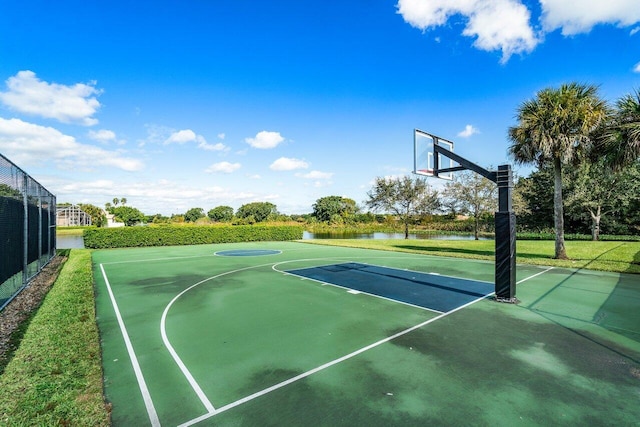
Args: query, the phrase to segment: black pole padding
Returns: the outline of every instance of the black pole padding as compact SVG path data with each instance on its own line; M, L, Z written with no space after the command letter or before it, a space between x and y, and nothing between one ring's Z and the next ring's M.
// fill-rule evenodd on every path
M496 180L498 187L498 201L499 211L495 213L495 297L498 302L517 303L516 292L516 218L515 214L512 210L512 200L513 178L510 165L502 165L498 167Z
M514 212L496 212L495 217L495 224L496 228L495 233L495 296L497 301L513 303L517 302L516 295L516 247L515 230L516 218Z

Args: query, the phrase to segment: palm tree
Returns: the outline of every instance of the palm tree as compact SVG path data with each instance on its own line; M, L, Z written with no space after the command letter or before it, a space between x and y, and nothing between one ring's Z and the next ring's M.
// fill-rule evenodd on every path
M556 238L555 245L555 259L567 259L564 241L564 227L562 185L562 169L564 165L575 164L586 159L594 144L595 132L605 124L610 114L610 110L606 103L597 95L597 86L574 83L568 83L557 88L547 88L539 91L534 99L526 101L520 105L517 111L518 124L510 128L508 133L512 144L508 150L518 164L535 164L539 167L552 163L554 171L554 218Z
M616 109L611 123L603 135L602 145L607 163L617 170L632 163L640 157L640 92L635 90L635 93L624 96L616 102Z

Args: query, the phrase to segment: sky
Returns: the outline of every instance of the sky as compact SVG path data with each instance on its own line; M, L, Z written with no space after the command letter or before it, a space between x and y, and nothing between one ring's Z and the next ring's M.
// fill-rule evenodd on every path
M0 18L0 152L56 195L58 203L89 203L101 207L118 197L147 214L177 215L197 206L207 211L222 204L235 208L250 202L271 202L284 214L309 214L316 199L333 195L351 198L363 207L375 178L411 175L413 168L413 130L417 128L455 142L454 152L486 168L514 162L508 155L508 128L514 125L518 106L542 89L572 82L598 85L600 96L611 102L640 88L640 0L306 0L62 1L4 1ZM518 175L526 176L532 169L513 165ZM434 178L429 180L437 189L443 182Z

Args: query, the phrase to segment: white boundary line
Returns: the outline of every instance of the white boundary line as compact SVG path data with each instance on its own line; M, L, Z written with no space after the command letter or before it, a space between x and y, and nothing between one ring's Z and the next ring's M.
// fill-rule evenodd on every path
M160 422L148 389L145 381L138 361L128 334L122 317L102 263L99 265L113 306L118 323L120 327L121 331L136 377L145 405L152 427L160 427Z
M519 284L529 280L547 272L553 269L554 269L554 267L550 267L540 272L516 282L516 284Z
M222 254L224 252L244 251L239 249L232 249L230 250L226 250L214 252L214 255L220 257L257 257L262 256L277 255L282 254L282 250L264 249L251 249L243 250L246 252L264 252L268 251L272 253L259 254L253 255L232 255Z

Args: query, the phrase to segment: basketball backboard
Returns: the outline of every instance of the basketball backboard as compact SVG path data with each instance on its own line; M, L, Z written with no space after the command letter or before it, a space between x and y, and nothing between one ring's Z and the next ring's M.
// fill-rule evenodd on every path
M435 154L435 145L439 145L453 153L453 142L446 140L420 130L414 129L414 173L420 175L434 177L449 180L453 180L453 174L451 171L447 172L439 172L440 170L452 168L458 166L453 160L446 157L441 154Z

